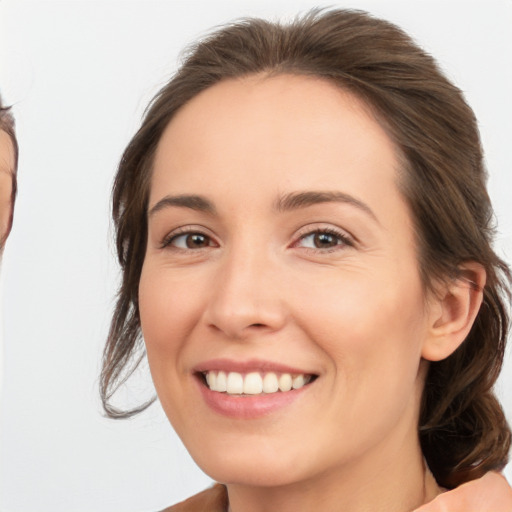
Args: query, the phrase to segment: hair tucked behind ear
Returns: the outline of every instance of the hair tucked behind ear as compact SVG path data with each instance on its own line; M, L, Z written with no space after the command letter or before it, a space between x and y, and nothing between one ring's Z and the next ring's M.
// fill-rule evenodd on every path
M492 250L492 210L486 190L486 177L476 120L461 93L439 70L434 60L397 27L360 11L338 10L325 12L315 11L285 26L252 18L222 28L190 49L179 71L160 92L149 107L140 129L127 147L120 163L113 190L113 213L122 278L117 305L104 354L101 392L105 409L112 417L124 417L143 409L145 405L128 412L119 411L110 404L110 397L132 369L133 354L143 355L138 308L138 287L144 256L147 232L147 208L153 154L163 131L178 109L203 90L222 80L260 73L276 74L291 73L316 76L330 81L358 96L367 104L394 142L403 162L398 184L411 210L416 229L420 270L426 290L436 280L458 277L461 264L471 261L481 264L487 272L483 306L467 339L455 353L444 361L432 363L427 377L420 420L420 438L425 456L440 484L449 487L479 476L490 469L501 469L506 462L510 443L510 430L492 390L502 364L508 325L509 269Z

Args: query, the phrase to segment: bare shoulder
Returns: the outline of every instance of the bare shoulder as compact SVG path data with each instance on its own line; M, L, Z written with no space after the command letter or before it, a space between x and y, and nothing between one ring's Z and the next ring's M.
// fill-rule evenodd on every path
M226 486L219 484L215 484L214 486L199 493L177 504L171 506L163 510L162 512L226 512L228 504Z
M494 472L489 472L481 478L474 480L442 494L431 502L416 510L415 512L465 512L469 511L476 512L512 512L512 489L506 479L501 474Z

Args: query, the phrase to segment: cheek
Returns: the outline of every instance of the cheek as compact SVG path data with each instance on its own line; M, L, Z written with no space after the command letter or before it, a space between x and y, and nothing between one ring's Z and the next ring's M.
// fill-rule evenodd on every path
M12 178L10 174L1 170L0 171L0 238L3 236L7 229L7 225L11 214L12 204L11 200L12 188Z
M151 370L156 378L159 369L179 362L178 355L183 348L187 336L194 327L200 314L201 294L200 288L183 279L176 279L175 275L162 269L155 265L145 265L142 271L139 287L139 306L141 325Z
M418 372L421 358L421 341L423 333L422 296L419 289L400 286L393 290L365 285L359 279L359 286L352 288L346 280L343 294L340 287L336 293L311 298L311 303L317 303L316 314L311 314L309 334L330 358L336 378L331 382L331 410L335 429L342 429L348 437L363 438L370 443L390 432L400 423L408 428L417 426L421 392L423 384Z
M196 414L192 403L186 400L189 392L190 379L183 379L189 370L185 363L186 342L195 326L200 315L201 287L192 285L189 279L180 280L172 273L152 263L143 267L139 287L139 307L141 324L151 375L160 401L169 419L177 431L183 433L183 417L194 418Z
M361 390L389 385L392 389L404 384L404 379L412 383L416 377L425 331L422 288L416 272L405 273L401 278L398 273L393 273L394 279L382 278L368 271L348 273L338 279L320 282L307 293L295 289L294 297L306 297L298 315L302 328L327 353L345 383L348 391L359 394Z

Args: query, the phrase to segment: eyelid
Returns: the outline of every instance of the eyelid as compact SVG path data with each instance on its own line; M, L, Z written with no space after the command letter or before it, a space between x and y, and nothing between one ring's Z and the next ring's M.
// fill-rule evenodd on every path
M173 249L180 250L180 248L171 245L173 240L181 236L193 234L199 234L207 237L215 244L212 246L219 246L218 242L215 240L215 236L208 229L203 226L199 225L188 225L184 226L181 226L172 230L163 237L159 243L159 246L162 250L173 246ZM190 249L196 251L201 249Z
M297 247L301 240L303 240L307 237L319 233L327 233L339 237L343 243L332 247L331 249L309 248L303 248L321 252L326 252L330 250L336 250L336 246L343 247L354 247L358 242L356 238L344 229L327 223L314 223L303 227L295 234L293 244L292 242L292 247Z

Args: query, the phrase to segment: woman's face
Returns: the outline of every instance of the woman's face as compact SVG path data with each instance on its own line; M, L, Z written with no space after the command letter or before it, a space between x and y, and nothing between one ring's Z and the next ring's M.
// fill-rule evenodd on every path
M13 175L15 163L14 148L10 136L5 132L0 129L0 239L1 241L7 232L12 206L12 195Z
M429 331L427 307L419 275L410 212L397 187L398 158L391 140L355 97L320 79L286 75L269 78L258 76L222 82L206 90L181 109L164 132L156 153L150 194L148 244L140 282L140 317L153 379L165 412L197 463L214 478L222 482L276 485L301 481L323 474L391 464L416 449L419 402L423 381L421 350Z

